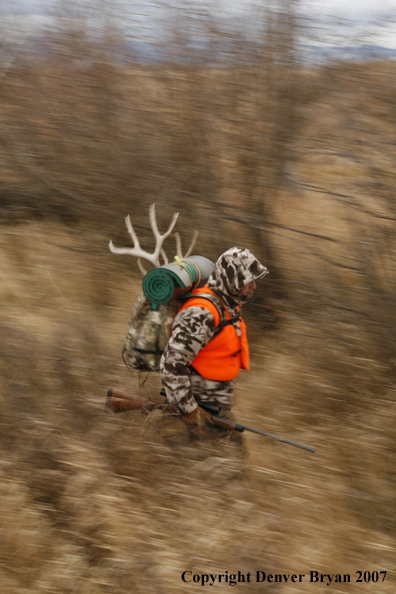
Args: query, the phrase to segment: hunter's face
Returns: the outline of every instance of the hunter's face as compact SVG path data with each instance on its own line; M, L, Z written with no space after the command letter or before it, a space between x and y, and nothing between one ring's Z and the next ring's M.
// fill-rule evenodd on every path
M247 296L251 295L257 287L256 283L255 281L251 281L242 287L239 292L240 295Z

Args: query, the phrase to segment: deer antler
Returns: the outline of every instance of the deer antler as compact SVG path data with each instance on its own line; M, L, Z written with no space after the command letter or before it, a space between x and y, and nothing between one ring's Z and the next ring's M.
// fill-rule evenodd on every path
M176 246L177 256L181 259L186 258L190 255L198 237L199 233L196 229L194 232L192 240L186 254L183 255L182 251L180 234L177 232L174 234L176 239Z
M174 214L170 225L165 234L161 235L159 232L156 220L155 208L155 204L150 206L149 216L150 223L156 242L156 246L154 252L150 253L142 249L137 236L133 228L129 215L125 219L127 229L132 239L134 246L133 248L116 248L110 240L109 244L110 252L118 254L126 254L136 256L138 259L138 264L140 269L143 274L147 273L140 261L140 257L148 261L156 267L160 266L159 256L161 255L167 265L168 259L165 252L162 247L165 240L171 233L176 223L179 213Z

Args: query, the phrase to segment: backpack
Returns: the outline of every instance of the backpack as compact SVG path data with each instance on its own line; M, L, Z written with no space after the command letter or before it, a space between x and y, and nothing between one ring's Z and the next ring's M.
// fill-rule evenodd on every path
M126 341L122 353L123 360L127 366L140 371L152 371L159 372L161 356L172 333L172 326L175 316L185 301L194 295L188 294L184 300L159 305L156 310L152 309L152 304L143 294L139 297L134 306L129 320ZM216 330L215 336L221 331L226 323L226 312L220 299L214 295L201 293L199 297L210 300L217 307L220 317L220 323Z

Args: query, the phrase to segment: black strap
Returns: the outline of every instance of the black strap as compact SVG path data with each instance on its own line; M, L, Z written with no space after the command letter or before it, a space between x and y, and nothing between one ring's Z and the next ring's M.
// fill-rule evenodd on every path
M220 317L220 321L219 325L215 328L215 332L211 340L217 336L225 327L232 324L233 325L241 319L239 313L234 317L229 320L226 319L226 311L224 306L221 300L218 296L211 293L198 293L200 294L190 296L193 298L202 298L207 300L211 302L217 309Z
M142 354L156 354L161 353L164 351L156 350L158 351L153 351L141 349L134 347L132 347L132 350L138 352Z
M219 334L225 327L229 325L233 325L241 319L239 315L238 313L238 315L230 319L231 320L226 320L222 322L221 321L218 327L217 327L214 335L213 338Z

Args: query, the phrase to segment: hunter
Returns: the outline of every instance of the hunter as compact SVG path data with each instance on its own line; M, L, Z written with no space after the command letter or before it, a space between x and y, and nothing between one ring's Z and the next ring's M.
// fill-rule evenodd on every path
M219 406L223 417L234 419L231 410L235 380L241 369L250 370L249 353L245 324L239 314L241 308L253 295L257 282L268 274L268 269L258 261L249 250L235 247L224 252L217 261L205 287L193 291L193 296L181 308L175 318L172 328L172 335L163 353L160 364L161 380L165 388L168 401L172 405L176 405L191 433L208 423L210 415L198 406L194 396L198 397L202 402L212 402ZM221 322L221 316L219 311L222 307L225 314L225 321ZM200 294L204 293L206 298L200 298ZM211 429L209 423L206 428Z

